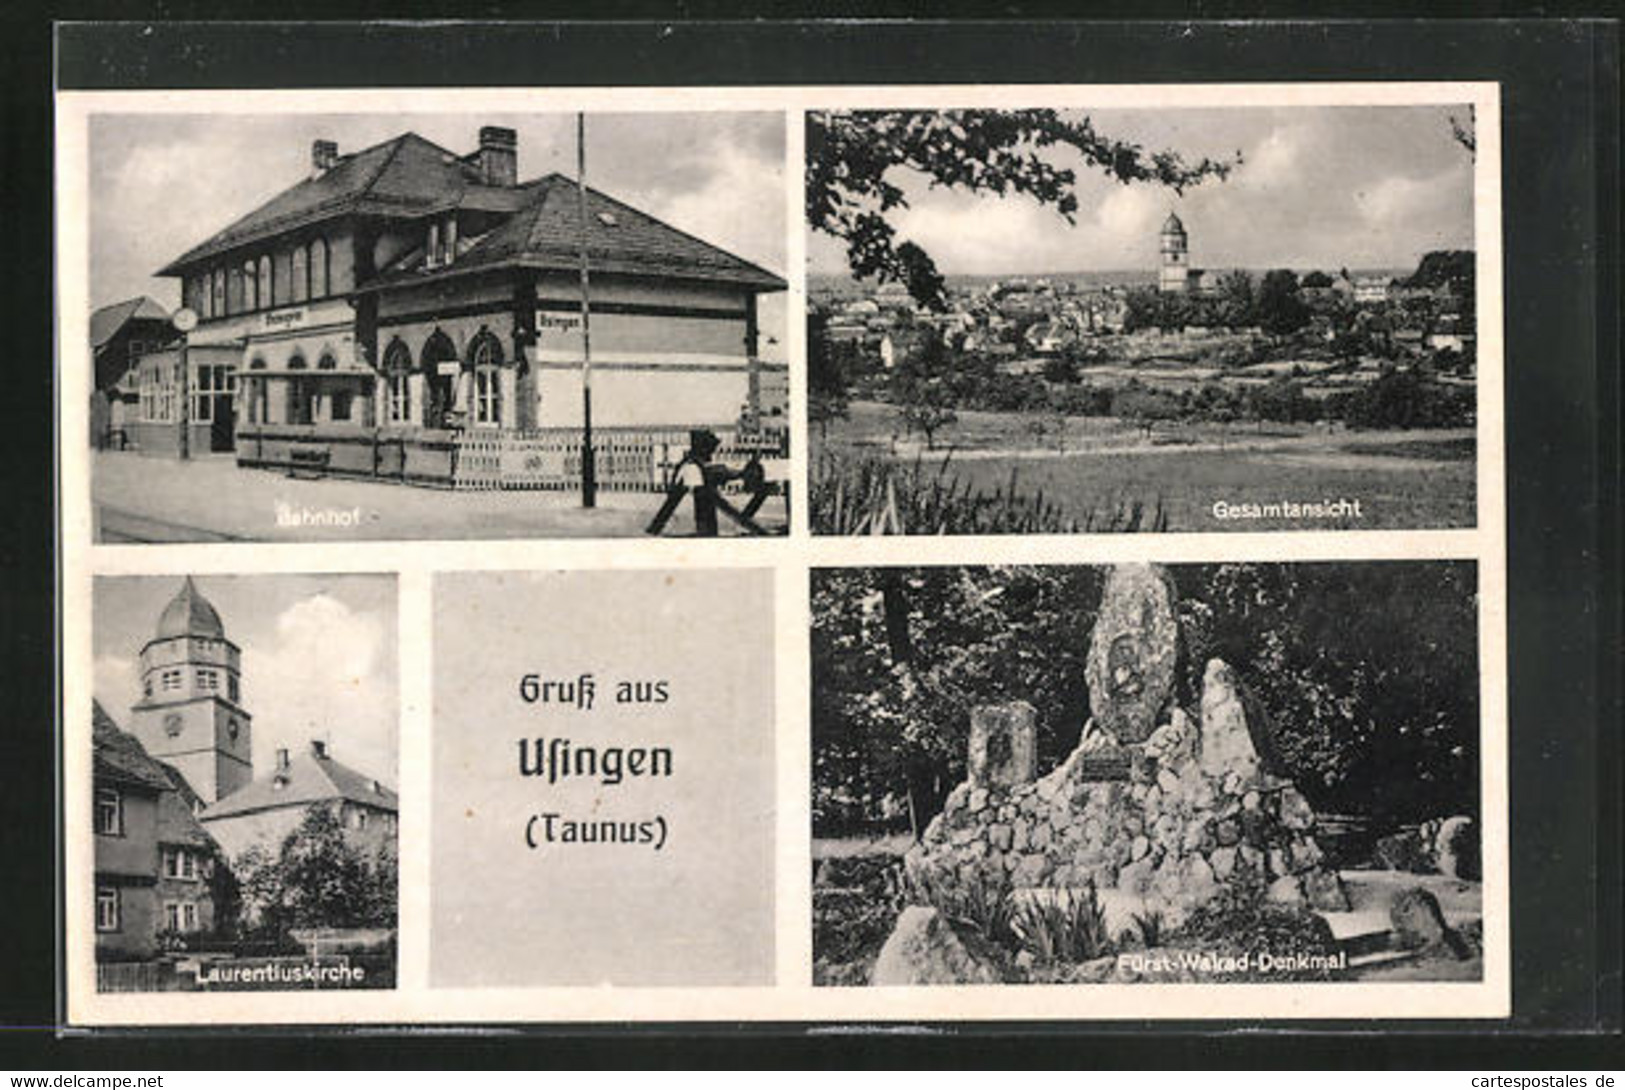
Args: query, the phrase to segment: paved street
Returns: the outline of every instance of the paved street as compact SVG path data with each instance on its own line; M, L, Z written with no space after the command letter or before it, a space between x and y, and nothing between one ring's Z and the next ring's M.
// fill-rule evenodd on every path
M230 456L213 455L186 462L125 452L98 452L94 455L92 485L98 542L429 540L527 538L596 538L640 536L663 498L654 494L600 492L596 510L581 509L578 492L455 492L354 480L299 480L268 471L238 468ZM784 502L776 497L762 509L759 520L771 528L787 523ZM668 529L667 537L693 534L691 510L687 504Z

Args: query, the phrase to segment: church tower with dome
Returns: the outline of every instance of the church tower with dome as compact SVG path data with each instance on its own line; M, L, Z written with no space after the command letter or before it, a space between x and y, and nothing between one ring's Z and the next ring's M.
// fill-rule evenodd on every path
M1175 213L1171 211L1160 232L1161 263L1159 277L1159 288L1161 292L1183 294L1189 290L1189 256L1188 237L1183 223Z
M130 730L150 755L177 770L204 805L212 804L247 785L253 779L251 717L241 705L240 649L227 637L218 613L189 576L159 617L154 637L145 644L140 654L141 699L131 708Z

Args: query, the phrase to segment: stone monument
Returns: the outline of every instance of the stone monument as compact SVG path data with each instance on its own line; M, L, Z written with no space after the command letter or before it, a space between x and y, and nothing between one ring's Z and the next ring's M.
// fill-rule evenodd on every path
M1174 609L1174 587L1164 569L1144 564L1114 566L1107 578L1086 661L1086 678L1090 692L1090 711L1097 725L1121 745L1141 743L1151 734L1169 698L1173 686L1177 657L1178 629Z
M972 711L968 756L968 780L978 787L1002 786L1011 787L1030 782L1034 778L1036 767L1036 710L1025 701L1010 704L978 707Z
M1173 584L1165 571L1149 564L1114 567L1107 581L1087 660L1091 716L1073 753L1049 774L1033 780L1034 710L1024 703L977 710L972 717L968 780L955 788L904 864L917 889L979 882L995 888L1037 891L1078 888L1092 883L1119 923L1143 912L1161 912L1168 926L1177 926L1190 912L1243 878L1264 884L1272 901L1322 909L1347 910L1347 896L1314 839L1315 814L1291 782L1269 774L1255 747L1246 692L1228 665L1217 659L1207 663L1197 719L1178 705L1173 693L1179 638Z

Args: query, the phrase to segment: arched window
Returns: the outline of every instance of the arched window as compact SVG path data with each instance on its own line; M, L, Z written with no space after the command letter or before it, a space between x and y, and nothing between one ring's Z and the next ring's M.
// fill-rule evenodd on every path
M335 370L337 366L336 360L332 353L325 350L319 358L317 365L317 370Z
M262 255L258 261L257 282L258 307L263 308L268 308L272 306L273 299L272 292L272 263L269 255Z
M226 316L225 296L226 292L226 280L224 267L218 267L213 271L212 286L212 300L213 316L217 318Z
M483 330L475 339L469 353L469 361L474 377L474 417L476 425L501 426L501 370L503 359L500 341L491 333Z
M248 311L256 310L260 307L257 286L256 265L251 259L244 262L242 269L243 291L243 310Z
M444 331L436 329L426 342L420 356L420 367L424 374L425 389L424 422L428 428L443 428L448 426L457 401L457 385L462 367L455 345Z
M386 415L389 423L403 424L411 422L411 399L410 374L412 367L411 353L406 344L397 337L386 349L383 362L383 370L386 386Z
M327 244L323 238L317 238L309 244L309 264L310 298L314 300L326 297L330 291Z
M308 283L308 276L306 260L307 254L304 246L296 246L292 252L291 261L291 301L295 303L303 302L307 299Z

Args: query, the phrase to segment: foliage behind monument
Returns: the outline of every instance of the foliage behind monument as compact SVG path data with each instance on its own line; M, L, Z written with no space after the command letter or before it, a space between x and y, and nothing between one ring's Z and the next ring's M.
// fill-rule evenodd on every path
M1199 692L1205 662L1215 656L1230 662L1265 707L1278 757L1317 810L1359 814L1385 826L1451 812L1478 813L1478 725L1475 572L1471 563L1380 563L1175 567L1182 646L1176 699L1188 705ZM970 712L977 705L1023 699L1037 708L1039 769L1051 768L1075 746L1089 709L1084 659L1099 603L1102 572L1089 566L815 571L812 590L814 818L822 833L884 824L922 827L963 774Z

